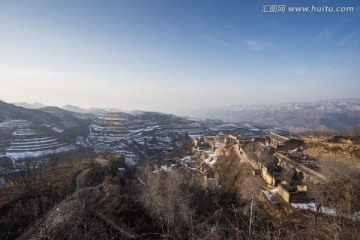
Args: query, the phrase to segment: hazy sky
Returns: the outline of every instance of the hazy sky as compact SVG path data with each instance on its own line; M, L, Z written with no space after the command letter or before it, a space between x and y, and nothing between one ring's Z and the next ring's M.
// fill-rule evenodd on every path
M41 102L45 104L59 106L70 104L85 107L105 107L176 112L181 109L209 106L223 106L243 104L279 103L331 98L360 97L360 6L357 0L324 1L320 0L239 0L235 1L217 0L100 0L96 1L66 0L0 0L0 99L10 102ZM294 6L354 6L356 10L352 13L261 13L263 4Z

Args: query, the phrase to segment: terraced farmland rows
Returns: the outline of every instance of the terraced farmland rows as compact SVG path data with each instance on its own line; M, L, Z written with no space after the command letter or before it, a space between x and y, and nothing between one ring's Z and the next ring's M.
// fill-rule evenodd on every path
M41 132L37 130L33 129L33 126L30 122L18 120L14 120L3 123L2 126L8 128L11 136L7 141L8 146L5 146L6 142L2 141L2 150L4 155L11 158L11 159L16 160L24 158L39 157L55 153L59 153L76 149L75 146L60 142L57 138Z

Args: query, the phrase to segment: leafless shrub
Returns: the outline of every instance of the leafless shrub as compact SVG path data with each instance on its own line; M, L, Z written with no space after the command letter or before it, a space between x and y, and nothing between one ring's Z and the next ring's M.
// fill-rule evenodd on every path
M250 201L253 197L258 195L261 187L258 181L253 177L246 177L244 181L241 183L240 188L240 197L247 201Z
M327 177L327 181L324 183L319 185L320 188L315 188L313 192L316 191L320 203L327 205L327 206L335 208L339 214L350 214L355 212L360 211L360 172L355 165L348 161L343 161L333 158L322 158L320 164L321 172Z
M162 231L164 233L171 235L179 235L182 227L190 225L193 212L189 206L189 196L185 189L187 189L185 180L181 172L176 170L169 172L164 171L154 172L149 169L151 168L146 168L143 173L145 185L142 190L140 200L148 213L151 216L156 220Z

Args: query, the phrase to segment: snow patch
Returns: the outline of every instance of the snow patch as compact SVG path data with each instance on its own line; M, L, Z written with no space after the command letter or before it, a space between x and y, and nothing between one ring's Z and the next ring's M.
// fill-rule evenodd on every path
M18 129L13 132L12 135L17 136L28 136L35 135L39 134L39 133L33 130L26 128L24 129Z
M166 165L164 165L160 166L161 170L168 171L166 172L172 171L172 169L176 166L178 165L176 164L172 164L168 166Z
M87 147L87 145L85 141L85 137L79 136L76 138L76 145L83 146L83 147Z
M34 158L52 154L66 152L71 151L77 149L77 147L73 146L64 146L56 149L45 150L41 151L35 151L17 152L8 152L7 151L6 156L14 159L15 160L16 160L24 158Z
M291 203L291 204L294 208L302 210L306 210L314 212L318 211L317 210L317 208L316 203L312 202L308 203ZM322 205L319 209L319 213L320 212L326 215L331 216L336 216L336 210L328 207L323 207Z
M272 194L268 193L270 192L266 190L260 190L267 198L271 203L275 203L274 202L272 198Z

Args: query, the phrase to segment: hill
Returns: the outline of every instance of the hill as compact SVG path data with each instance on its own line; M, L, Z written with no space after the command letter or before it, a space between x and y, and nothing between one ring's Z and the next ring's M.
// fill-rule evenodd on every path
M348 131L355 127L359 126L360 120L360 99L335 99L333 100L327 100L284 104L262 105L251 105L247 106L243 105L236 105L229 107L197 111L194 115L199 117L220 119L225 121L240 122L254 122L262 124L266 124L275 126L279 126L297 132L312 130L337 131L340 132Z
M14 165L19 159L32 158L36 158L56 153L60 153L75 150L75 144L76 140L79 135L87 135L88 127L87 121L76 117L73 113L54 107L47 107L39 109L29 109L2 102L0 102L0 156L6 156L13 160Z
M110 110L92 112L84 110L75 106L67 106L63 108L51 107L45 107L38 109L29 109L2 102L0 106L0 156L4 155L16 160L20 159L44 157L50 154L74 149L75 144L82 147L87 147L98 153L110 152L124 155L128 164L135 164L140 160L145 160L155 154L162 152L170 152L182 146L185 141L198 136L230 133L243 134L253 137L263 137L267 131L285 131L278 128L273 128L263 124L234 124L218 120L201 120L154 112L134 111L129 113L119 112L109 112Z

